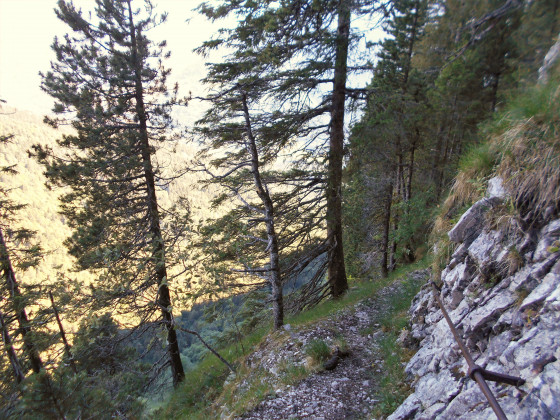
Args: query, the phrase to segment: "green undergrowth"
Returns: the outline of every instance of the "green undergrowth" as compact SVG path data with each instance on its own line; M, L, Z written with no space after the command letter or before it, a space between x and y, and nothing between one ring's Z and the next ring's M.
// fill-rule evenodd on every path
M274 391L271 387L265 372L261 372L257 369L249 369L242 363L243 359L263 342L264 338L271 334L271 327L266 327L255 331L249 336L243 338L243 347L236 343L218 351L237 367L236 378L231 382L226 381L231 372L214 356L210 353L193 369L187 372L185 380L172 394L169 399L163 406L152 413L151 417L161 419L202 419L207 420L215 418L221 406L231 413L242 413L255 406ZM349 279L350 290L344 297L336 301L328 300L311 309L286 319L286 323L295 328L301 327L305 328L339 311L352 306L361 300L372 297L382 289L410 272L424 268L430 264L427 257L419 262L399 268L387 278L372 281ZM279 366L280 382L285 385L295 384L317 370L312 367L292 366ZM320 343L313 347L307 347L305 351L313 353L312 357L324 360L329 349ZM398 311L407 312L398 297L391 305L399 308ZM244 383L245 387L241 392L237 387L238 383ZM406 297L413 290L406 286ZM344 349L346 344L340 341L339 346ZM403 321L396 321L400 326ZM244 354L241 348L246 349Z
M384 334L379 343L379 355L383 362L375 397L379 401L375 409L374 415L384 417L392 413L404 400L411 392L404 370L404 365L414 353L400 346L397 341L401 331L407 327L408 323L407 312L415 295L417 294L424 283L423 280L407 279L388 300L388 309L384 314L380 321Z
M320 363L325 362L329 358L331 354L331 350L328 344L324 340L320 339L315 339L310 342L306 347L305 351L308 356L312 358L315 362Z
M431 237L431 241L436 251L433 260L433 277L436 282L442 269L447 263L455 245L448 240L447 233L471 205L486 194L489 179L498 175L503 181L503 185L511 196L505 216L498 219L507 222L508 218L522 219L524 224L533 228L538 227L543 224L545 218L560 214L560 71L546 84L539 84L512 98L502 111L496 114L493 119L482 126L480 142L465 152L459 163L459 171L449 194L436 217ZM501 226L488 226L494 230Z
M185 380L172 394L167 402L160 408L152 413L152 418L165 419L203 419L214 418L208 412L211 402L218 398L222 391L224 382L230 373L228 368L212 354L207 354L196 367L186 372ZM264 327L243 338L243 347L235 343L219 350L220 354L229 361L235 361L239 360L251 351L262 339L269 330ZM242 349L246 349L245 354Z
M362 300L373 296L385 287L391 284L397 279L401 278L409 272L425 268L430 264L430 256L426 256L425 258L413 264L401 266L386 278L379 278L374 281L359 279L349 279L349 291L344 297L338 300L328 300L309 310L288 318L286 322L292 325L305 325L316 322L327 317L336 312L353 305Z

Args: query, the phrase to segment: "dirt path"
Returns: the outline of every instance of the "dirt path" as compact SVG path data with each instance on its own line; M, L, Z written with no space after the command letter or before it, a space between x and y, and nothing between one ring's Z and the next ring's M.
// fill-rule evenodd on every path
M290 360L291 364L305 363L304 346L312 340L320 339L333 345L343 337L350 351L348 356L343 358L334 370L323 370L313 374L294 385L279 389L253 409L238 419L359 419L372 418L371 413L375 407L374 391L381 372L382 362L378 354L378 343L383 334L379 323L386 312L392 295L396 294L401 283L397 282L381 290L375 297L364 300L349 308L337 313L307 329L295 331L289 330L290 337L279 347L273 348L272 342L269 351L266 344L255 352L255 357L248 362L273 372L281 360Z

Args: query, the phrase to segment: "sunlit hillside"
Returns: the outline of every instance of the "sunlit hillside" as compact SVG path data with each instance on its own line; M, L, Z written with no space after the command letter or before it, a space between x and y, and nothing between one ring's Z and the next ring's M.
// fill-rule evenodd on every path
M56 142L69 128L54 129L42 122L42 117L25 111L21 111L8 107L2 107L0 111L0 135L14 135L10 142L0 145L0 166L15 165L19 174L14 175L4 174L0 175L0 182L11 189L11 199L28 206L19 212L22 225L37 232L37 240L47 253L42 263L35 269L30 269L24 277L27 282L54 280L63 272L65 276L83 280L87 280L92 274L73 272L73 259L67 252L63 244L64 239L69 236L71 232L62 215L58 214L58 197L60 191L50 190L46 187L42 167L27 154L32 145L38 143L56 147ZM191 205L194 219L199 219L202 214L209 216L202 210L207 209L211 194L195 186L196 180L192 174L186 174L168 185L162 186L159 197L161 206L168 207L180 196L186 197ZM180 142L175 145L158 153L158 163L168 172L183 169L194 154L194 146Z
M64 217L58 214L58 192L47 190L41 166L32 158L28 156L28 151L34 143L39 143L55 146L57 138L61 137L62 131L51 128L43 123L40 117L27 112L23 112L8 107L4 107L0 116L0 135L13 135L12 139L6 144L0 145L0 165L16 165L17 175L0 174L0 182L11 189L11 198L18 203L28 205L18 213L22 226L37 231L37 240L46 252L43 262L35 269L30 269L25 275L25 281L36 281L55 280L58 272L63 272L67 275L85 280L89 274L70 272L73 265L72 258L68 255L63 245L63 241L70 233L70 229L65 225Z

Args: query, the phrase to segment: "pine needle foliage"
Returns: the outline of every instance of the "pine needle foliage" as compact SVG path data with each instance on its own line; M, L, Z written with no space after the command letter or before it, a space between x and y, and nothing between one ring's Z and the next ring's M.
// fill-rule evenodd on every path
M43 75L42 88L56 100L54 110L58 117L45 119L52 125L71 124L76 133L66 135L58 142L65 152L55 153L50 147L34 146L37 158L45 167L49 185L68 188L61 197L61 210L74 234L65 242L71 254L77 258L77 268L91 270L97 274L97 279L79 297L82 304L95 311L109 307L116 308L131 326L153 322L159 318L166 336L168 363L172 369L174 384L179 383L184 377L173 320L169 285L173 279L169 275L173 250L167 244L177 244L185 232L185 214L176 216L177 225L164 229L166 223L172 223L160 209L157 198L158 186L165 186L166 180L161 177L161 168L155 158L156 149L168 141L173 122L170 115L171 107L178 103L174 91L167 88L166 83L170 71L163 66L163 61L168 55L163 42L155 46L146 35L150 29L165 22L166 15L157 16L150 1L97 0L95 13L87 16L70 1L60 0L56 15L74 32L55 39L52 47L56 55L50 71Z
M436 218L432 235L432 242L436 244L436 257L434 261L434 274L438 273L448 260L452 252L452 246L447 238L447 232L469 206L485 195L488 180L496 175L502 178L505 188L511 196L511 214L522 228L537 228L547 219L559 214L560 190L560 156L559 141L560 123L558 116L559 79L557 74L547 83L534 86L512 99L506 109L485 125L482 132L485 139L481 144L470 149L462 158L459 165L460 169L449 195Z

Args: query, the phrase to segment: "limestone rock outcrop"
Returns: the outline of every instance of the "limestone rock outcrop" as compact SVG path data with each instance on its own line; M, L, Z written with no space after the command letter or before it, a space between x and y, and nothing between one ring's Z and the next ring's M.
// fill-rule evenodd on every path
M526 232L517 224L515 218L505 214L498 214L500 203L507 198L498 180L491 180L489 196L474 204L463 216L448 236L458 245L448 265L442 272L441 298L477 364L489 370L521 377L527 382L519 387L489 382L490 387L509 419L560 419L560 219L551 220L543 226ZM405 367L414 391L389 418L394 419L490 419L496 417L476 383L467 376L467 365L435 300L430 286L426 285L416 297L410 309L411 334L419 349Z
M550 48L545 57L542 67L538 71L538 75L539 73L538 79L540 83L546 83L548 80L550 71L557 62L560 56L560 34L556 43Z

